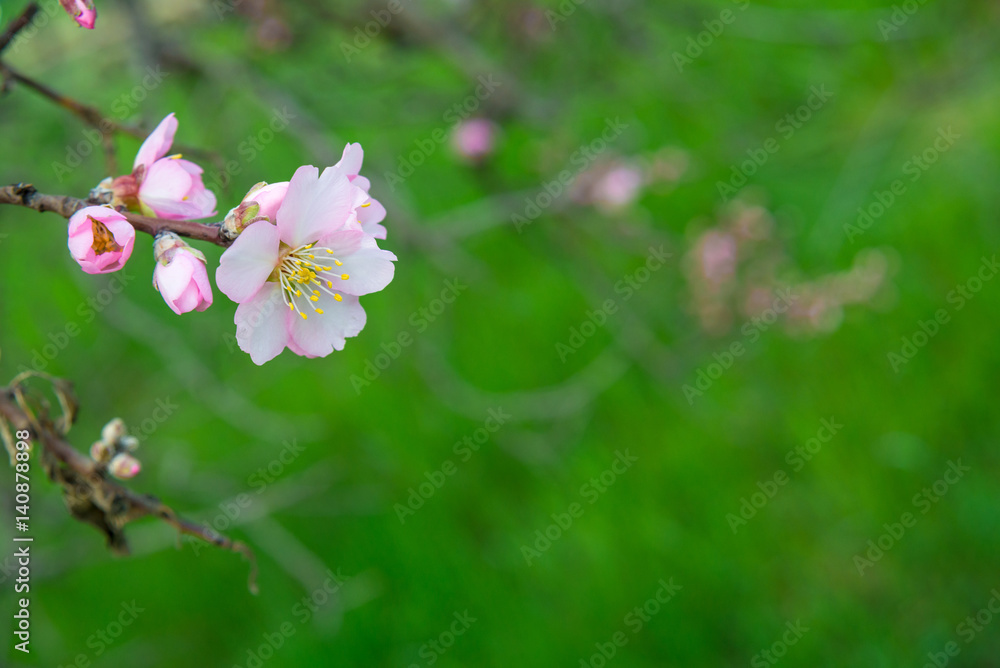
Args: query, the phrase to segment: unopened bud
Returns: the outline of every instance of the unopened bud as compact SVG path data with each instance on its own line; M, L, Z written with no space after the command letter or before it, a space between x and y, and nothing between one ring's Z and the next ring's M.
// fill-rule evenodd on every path
M260 216L260 204L252 198L269 184L261 182L253 186L238 206L230 210L222 223L220 231L221 236L229 240L235 239L245 228L254 223L263 220L270 220L265 216Z
M131 452L136 450L139 446L139 440L137 437L130 435L126 435L121 438L119 442L120 447L123 449Z
M113 447L117 441L127 434L127 429L123 419L116 417L108 422L102 429L101 437L103 442L109 447Z
M154 260L158 263L165 266L169 264L178 253L189 253L199 260L203 264L207 263L206 259L203 253L187 244L182 238L175 233L170 231L163 231L158 233L153 244Z
M120 453L113 458L108 467L108 471L115 477L121 479L130 479L139 473L141 469L140 462L130 454Z
M105 463L111 458L112 446L102 441L95 441L90 448L90 455L93 460L99 463Z

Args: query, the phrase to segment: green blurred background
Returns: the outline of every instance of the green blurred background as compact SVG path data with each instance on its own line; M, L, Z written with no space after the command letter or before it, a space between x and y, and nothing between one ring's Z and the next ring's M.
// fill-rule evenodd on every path
M978 611L1000 602L997 428L999 284L983 266L998 247L998 6L988 3L791 2L487 1L379 2L97 2L96 31L78 29L53 1L42 3L48 24L4 55L9 64L121 121L151 127L173 110L181 121L177 142L217 152L234 170L201 159L223 215L255 182L287 180L299 164L333 165L347 141L362 142L373 195L388 208L386 247L398 255L396 278L385 291L363 298L369 324L342 352L314 361L286 353L260 368L234 346L233 304L217 291L211 310L176 317L151 287L150 239L141 235L124 275L85 276L67 254L62 218L0 206L0 372L5 382L26 367L74 380L83 409L70 438L85 449L110 417L121 416L142 436L143 472L130 485L248 543L260 558L259 597L246 591L247 566L238 556L182 540L154 520L130 528L133 557L113 558L93 530L70 519L53 484L33 486L32 655L3 648L1 664L15 666L681 666L803 666L1000 665L1000 621ZM85 137L81 121L14 84L0 100L0 183L31 182L43 192L83 196L107 173L98 149L67 171L58 167ZM465 113L496 123L495 151L478 161L461 157L446 137ZM0 555L12 554L13 478L5 476L0 535ZM490 409L510 415L475 452L456 445L486 427ZM579 156L612 122L626 127L590 160ZM791 290L794 306L775 320L765 309L780 289ZM5 627L12 627L13 582L5 570L0 593ZM857 211L892 196L893 201L862 230ZM125 136L117 141L119 164L129 165L140 142ZM566 169L573 183L551 200L539 194ZM661 245L670 258L651 273L638 272ZM391 176L416 152L421 163L401 182ZM719 189L736 171L747 177L737 195ZM609 475L619 450L636 461ZM454 281L461 286L453 303L436 302ZM291 117L284 130L265 132L278 113ZM476 98L481 75L501 85ZM823 86L833 97L800 111ZM5 23L26 4L4 1ZM202 247L214 267L222 249ZM142 88L153 67L163 82Z

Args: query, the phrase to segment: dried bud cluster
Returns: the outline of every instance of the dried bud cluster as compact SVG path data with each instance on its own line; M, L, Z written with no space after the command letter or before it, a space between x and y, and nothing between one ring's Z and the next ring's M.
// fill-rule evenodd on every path
M127 428L122 418L114 418L105 425L101 434L101 440L94 442L90 450L91 457L99 464L107 467L108 471L114 476L121 479L130 479L139 473L141 469L140 463L131 453L138 449L139 442L137 438L127 434Z

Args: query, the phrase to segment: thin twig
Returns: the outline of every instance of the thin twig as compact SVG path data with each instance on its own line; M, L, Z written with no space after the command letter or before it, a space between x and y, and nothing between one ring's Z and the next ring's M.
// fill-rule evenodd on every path
M20 16L11 22L0 37L0 54L5 50L21 30L31 23L35 15L39 10L39 5L35 2L31 2L25 9Z
M24 85L38 94L70 112L100 132L106 153L110 162L114 160L114 149L112 139L114 133L126 134L139 139L145 139L149 132L139 127L121 123L105 117L100 110L71 98L32 78L0 61L0 72L6 80L11 80ZM182 144L176 143L172 146L179 152L206 160L218 166L223 162L221 156L216 152ZM113 165L109 165L108 175L117 175L117 170Z
M30 184L21 184L0 187L0 204L9 204L26 207L41 212L54 212L67 219L80 209L94 203L70 196L59 196L40 193ZM122 213L135 229L155 237L161 231L171 231L182 236L227 247L231 243L219 235L219 226L188 221L169 220L149 217L124 211Z
M72 498L75 517L103 529L108 536L110 546L121 551L128 550L120 531L125 524L146 516L153 516L167 523L181 533L195 536L220 548L241 554L250 562L249 589L256 594L257 567L254 553L244 543L225 537L209 528L178 516L172 509L151 496L140 494L110 478L102 468L67 442L45 415L37 416L27 407L22 389L17 383L0 389L0 417L11 423L16 430L28 429L43 451L38 458L44 463L46 459L53 457L58 466L46 468L51 478L67 490L67 503L71 502L69 489L73 488L76 496ZM87 498L88 504L86 513L79 511L81 494Z

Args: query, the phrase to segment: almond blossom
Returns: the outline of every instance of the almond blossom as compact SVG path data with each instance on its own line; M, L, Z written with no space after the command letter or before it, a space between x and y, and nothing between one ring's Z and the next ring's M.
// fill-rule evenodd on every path
M104 180L97 189L100 194L112 194L111 204L125 206L130 210L150 216L173 220L187 220L204 218L215 215L216 196L205 188L202 179L203 168L185 159L179 154L167 156L178 126L175 116L171 112L147 138L138 151L131 174Z
M135 239L135 231L124 215L110 208L101 206L90 206L79 210L70 217L68 225L68 247L71 254L85 272L91 274L108 273L116 271L123 267L131 255Z
M381 290L393 279L395 254L378 248L375 238L360 220L362 211L375 206L364 187L369 184L356 174L360 166L360 155L348 157L349 145L343 161L321 172L314 166L301 166L288 183L257 187L248 195L258 198L251 207L259 207L250 223L223 254L215 277L219 289L239 305L235 315L238 344L258 366L277 356L285 347L305 357L323 357L343 348L348 337L356 336L364 326L367 318L358 297Z

